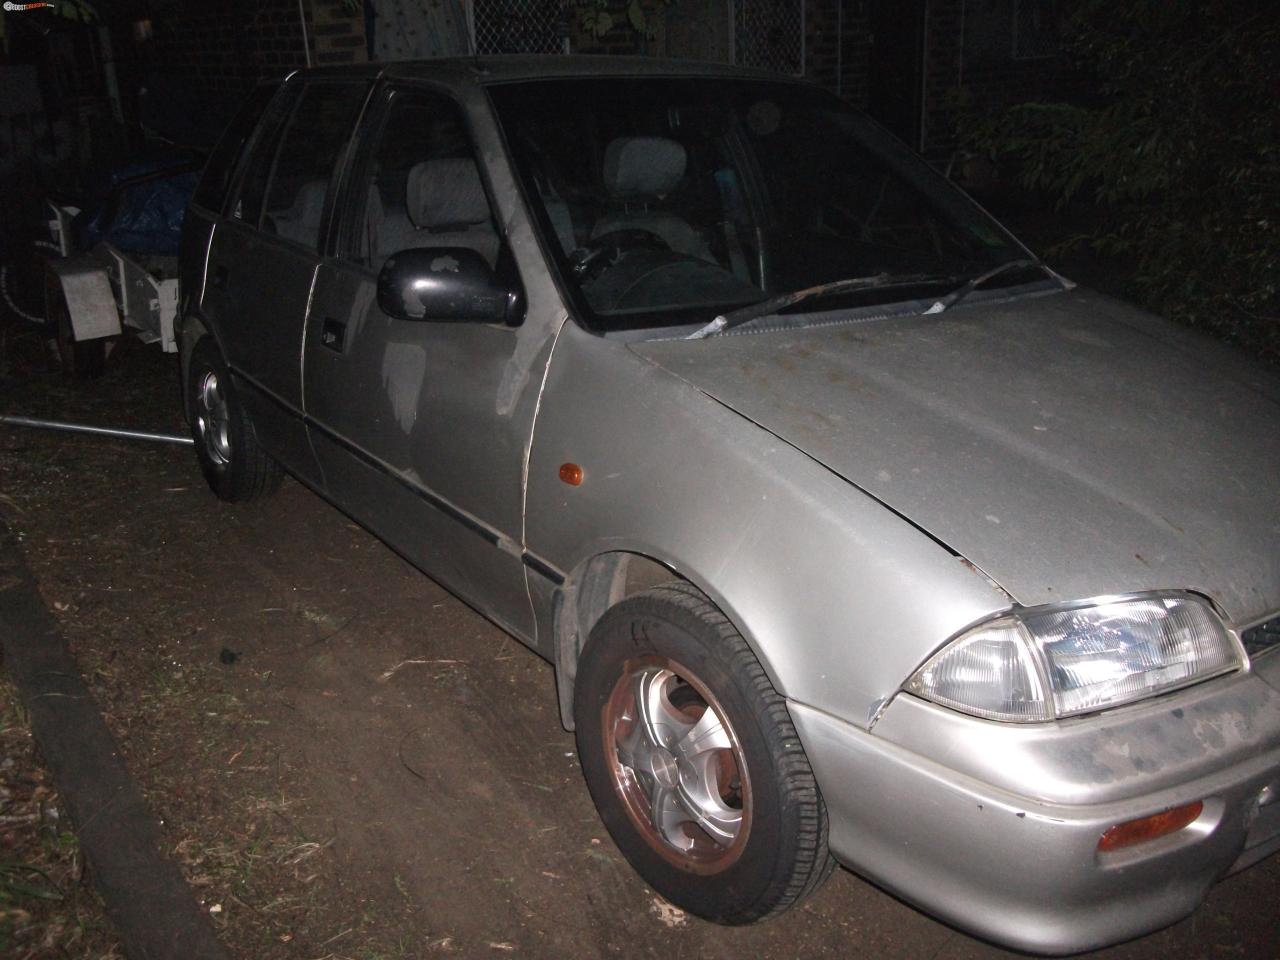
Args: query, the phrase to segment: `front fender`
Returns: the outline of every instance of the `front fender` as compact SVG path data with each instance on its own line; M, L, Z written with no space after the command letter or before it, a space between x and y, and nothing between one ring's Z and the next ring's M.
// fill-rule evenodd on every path
M595 556L620 550L642 554L663 563L702 589L739 628L781 694L865 727L909 675L941 643L968 624L1011 605L1008 597L945 547L809 457L613 340L595 337L569 323L551 360L531 449L527 492L526 549L563 571L574 571ZM564 462L582 466L582 484L573 487L558 479Z

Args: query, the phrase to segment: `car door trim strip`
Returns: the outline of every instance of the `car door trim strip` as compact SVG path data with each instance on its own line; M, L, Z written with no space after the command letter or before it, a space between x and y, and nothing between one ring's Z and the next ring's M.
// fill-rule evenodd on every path
M437 494L403 476L344 437L308 415L236 367L230 367L233 377L289 414L301 420L308 429L313 429L351 454L367 466L387 476L418 498L479 536L491 545L519 557L522 564L557 586L562 586L567 577L550 563L522 548L508 537L462 510Z
M455 520L496 547L501 541L510 539L468 514L433 492L409 480L355 444L297 408L237 368L232 368L233 375L260 394L303 422L306 427L315 430L354 456L364 464L382 473L428 504Z
M545 560L525 550L522 554L521 559L524 565L558 587L563 585L566 579L565 575Z

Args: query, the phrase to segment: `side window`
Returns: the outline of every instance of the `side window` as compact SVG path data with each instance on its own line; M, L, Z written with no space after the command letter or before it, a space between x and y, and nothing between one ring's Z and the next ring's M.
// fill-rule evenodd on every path
M498 258L500 241L462 113L453 102L435 95L403 92L394 94L372 155L363 167L362 177L354 186L353 201L365 207L354 240L353 258L377 270L393 252L414 247L464 246L478 251L494 267Z
M244 103L218 141L208 159L198 185L192 197L192 203L213 211L221 211L233 174L243 150L265 112L269 102L279 89L278 83L260 85Z
M316 249L326 194L336 164L349 139L358 113L367 93L367 84L315 82L304 89L299 103L283 132L262 206L263 229ZM251 176L241 194L241 216L250 221L261 189Z
M257 130L249 139L245 157L241 160L232 182L238 180L234 202L229 215L257 227L261 219L262 205L267 183L279 145L281 128L297 103L302 85L300 81L285 82L284 87L271 102Z

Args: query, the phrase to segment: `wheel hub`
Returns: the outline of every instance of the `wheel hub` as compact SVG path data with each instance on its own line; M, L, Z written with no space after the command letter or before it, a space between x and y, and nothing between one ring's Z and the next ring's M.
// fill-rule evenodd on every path
M716 873L730 866L741 853L750 825L750 790L742 751L721 707L706 686L680 665L666 659L652 658L628 664L605 708L603 729L615 785L635 826L655 850L680 868L699 873Z
M680 773L676 759L669 751L660 746L654 746L645 759L636 761L642 768L635 771L638 775L650 777L654 783L665 788L674 788L679 784Z
M206 453L211 461L220 468L230 462L232 451L230 436L230 420L225 392L216 371L208 370L201 379L197 391L196 425Z

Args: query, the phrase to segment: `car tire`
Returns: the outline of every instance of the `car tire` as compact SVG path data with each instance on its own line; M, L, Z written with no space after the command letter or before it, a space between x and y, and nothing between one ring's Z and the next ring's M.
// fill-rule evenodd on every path
M269 495L277 489L282 477L282 468L261 447L252 423L238 398L227 367L215 342L204 336L195 346L189 360L186 386L190 425L198 461L210 487L219 498L231 502L247 502Z
M680 908L711 921L736 926L779 914L819 887L835 866L827 848L827 812L785 704L742 636L704 594L685 582L672 582L630 597L607 611L592 630L577 669L574 706L578 751L586 782L604 823L621 852L655 891Z

